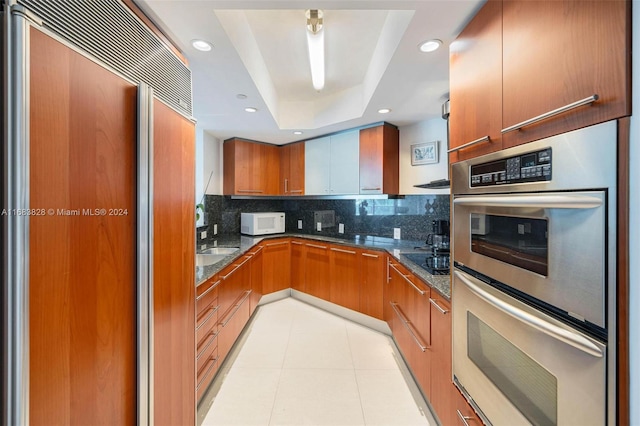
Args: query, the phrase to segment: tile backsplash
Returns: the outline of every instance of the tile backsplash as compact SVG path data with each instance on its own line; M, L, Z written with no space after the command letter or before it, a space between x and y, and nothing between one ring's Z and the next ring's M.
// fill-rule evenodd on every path
M213 239L213 225L217 224L218 234L238 234L240 230L240 212L251 212L283 211L286 215L286 232L329 236L334 237L361 235L379 236L392 238L394 228L401 228L401 239L418 241L426 239L426 235L430 232L430 222L435 219L449 219L449 195L409 195L391 199L372 199L365 196L346 199L234 199L227 196L206 195L205 200L206 225L198 228L197 239L201 243L200 232L207 229L207 239ZM314 219L314 213L329 212L325 220L331 219L331 211L335 219L335 226L325 226L318 233ZM344 234L339 233L339 224L344 224ZM298 229L298 220L302 220L302 229Z

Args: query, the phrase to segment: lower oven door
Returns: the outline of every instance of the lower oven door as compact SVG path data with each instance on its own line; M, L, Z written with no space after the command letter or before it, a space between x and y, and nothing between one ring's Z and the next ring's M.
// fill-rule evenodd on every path
M589 337L529 306L516 300L466 273L455 269L453 279L453 373L458 382L492 424L501 425L533 424L538 425L606 425L606 345Z

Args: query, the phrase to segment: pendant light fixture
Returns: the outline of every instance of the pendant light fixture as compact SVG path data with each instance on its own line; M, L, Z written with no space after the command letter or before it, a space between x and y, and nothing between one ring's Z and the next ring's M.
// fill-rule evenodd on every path
M309 57L312 79L313 86L315 90L320 91L324 88L325 80L324 36L323 21L323 14L322 10L312 9L306 11L307 25L307 38Z

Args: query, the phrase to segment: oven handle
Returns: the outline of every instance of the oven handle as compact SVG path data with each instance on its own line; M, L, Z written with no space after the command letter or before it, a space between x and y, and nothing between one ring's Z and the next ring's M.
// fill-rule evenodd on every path
M595 357L602 358L603 354L599 348L589 340L578 334L557 326L522 310L496 297L485 291L469 280L460 271L454 271L455 276L459 279L474 293L479 297L491 305L509 315L543 332L549 336L568 344L582 351Z
M454 200L454 204L464 206L510 207L566 208L567 209L589 209L599 207L603 205L603 201L599 198L591 196L581 195L521 195L517 196L475 196L456 198Z

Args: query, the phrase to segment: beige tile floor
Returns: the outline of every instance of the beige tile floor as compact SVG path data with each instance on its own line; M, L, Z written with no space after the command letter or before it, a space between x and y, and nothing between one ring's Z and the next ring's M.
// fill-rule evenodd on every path
M422 398L388 336L349 321L292 298L287 298L260 307L243 338L241 345L232 355L232 361L225 364L199 412L200 421L206 426L240 425L429 425L429 420L433 421Z

